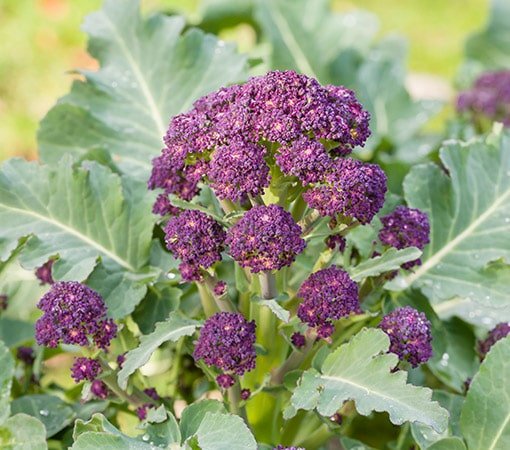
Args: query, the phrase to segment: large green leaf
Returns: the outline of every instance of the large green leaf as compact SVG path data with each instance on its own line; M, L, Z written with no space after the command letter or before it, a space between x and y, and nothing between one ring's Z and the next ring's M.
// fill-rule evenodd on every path
M196 435L201 450L222 450L226 449L247 450L257 450L257 444L251 432L241 417L235 415L207 412L199 426Z
M118 382L122 389L126 389L129 376L146 363L157 348L165 342L172 341L176 341L183 336L188 336L193 334L200 322L189 319L176 312L172 312L166 321L157 323L154 332L148 335L141 336L140 341L140 345L126 354L126 359L118 375Z
M34 417L43 423L46 429L46 436L51 437L73 422L75 417L75 413L72 407L57 397L50 395L29 395L17 398L11 404L11 409L13 414L19 413L23 413Z
M183 441L195 434L199 428L202 421L207 413L222 413L227 414L223 403L215 400L203 400L191 404L184 409L182 413L180 425Z
M152 195L148 194L143 183L125 180L122 184L120 177L103 166L89 162L74 168L69 158L65 158L54 167L16 159L3 164L0 174L0 258L7 258L16 246L20 238L30 237L20 252L21 264L30 269L38 266L56 254L59 258L53 266L53 277L57 280L83 280L89 276L99 259L110 273L111 278L107 284L101 283L98 287L99 292L111 298L111 302L123 302L125 289L113 289L110 284L116 280L119 284L133 283L132 277L127 280L122 276L116 278L115 273L128 271L133 274L143 271L149 260L153 224L154 218L150 211ZM136 292L140 300L145 293L145 286Z
M376 329L365 329L356 335L347 343L341 346L326 358L320 370L310 369L304 372L291 399L292 406L297 409L311 410L316 409L321 415L329 417L339 410L345 401L351 399L355 401L357 411L362 415L367 415L373 411L388 411L391 422L399 425L405 422L419 422L430 426L440 433L446 428L448 420L448 412L431 400L432 390L407 384L407 373L403 371L391 372L398 362L397 355L387 354L389 347L389 339L383 331Z
M392 288L420 287L434 306L457 297L475 302L475 308L471 311L463 311L462 317L468 321L474 321L475 316L483 317L484 311L477 311L476 302L482 307L498 307L500 320L510 320L510 310L508 302L508 293L510 286L510 269L503 264L488 264L497 260L510 262L510 148L510 132L490 135L486 140L473 140L466 144L454 141L446 144L439 154L445 170L434 164L415 166L405 180L404 187L407 203L428 213L431 229L431 243L425 247L421 266L390 284Z
M172 116L189 108L198 97L225 85L245 78L244 70L246 58L236 53L234 46L196 29L190 29L183 33L185 23L182 18L157 14L146 19L140 17L139 0L107 0L101 10L88 16L83 28L89 35L89 53L99 61L101 68L97 71L80 71L86 81L75 81L70 94L61 99L42 121L38 137L42 160L53 163L67 152L83 154L92 148L103 148L109 151L115 161L125 173L146 180L152 158L159 154L166 129Z
M25 414L18 414L11 417L2 425L0 425L0 448L8 450L47 450L45 426L40 421L35 418Z
M9 350L1 340L0 342L0 368L1 366L0 375L0 424L3 423L10 414L10 395L12 383L12 378L14 374L14 361Z
M507 450L510 446L510 337L506 337L493 346L482 364L479 371L471 383L461 414L461 428L469 450Z

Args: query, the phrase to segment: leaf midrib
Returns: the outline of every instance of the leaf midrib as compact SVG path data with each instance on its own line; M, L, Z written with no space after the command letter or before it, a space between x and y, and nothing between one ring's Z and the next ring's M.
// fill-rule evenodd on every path
M53 225L76 237L95 249L96 249L101 253L107 256L121 266L133 272L137 271L130 263L114 253L96 241L86 235L81 233L77 230L70 227L61 222L49 217L46 217L33 211L18 208L0 204L0 208L27 215L34 217L42 221Z
M509 411L506 416L505 420L503 421L496 434L488 450L494 450L496 445L498 442L504 430L510 421L510 411Z
M510 189L509 189L501 195L494 203L461 233L438 251L413 273L404 278L404 284L408 287L434 267L449 253L464 240L468 237L489 217L494 213L497 209L510 195Z

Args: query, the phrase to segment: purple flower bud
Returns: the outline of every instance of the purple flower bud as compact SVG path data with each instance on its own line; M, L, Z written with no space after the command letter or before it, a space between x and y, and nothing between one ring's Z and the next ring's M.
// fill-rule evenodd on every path
M293 219L290 213L285 211L282 207L275 205L256 206L249 210L228 232L226 243L230 246L230 255L243 267L249 267L253 273L264 271L278 270L286 266L290 266L298 254L302 252L306 245L305 241L301 237L301 228Z
M237 313L220 312L215 314L207 319L200 332L200 335L193 355L195 360L203 359L206 364L210 366L215 366L222 371L234 373L238 375L242 375L246 372L252 370L255 366L256 353L254 345L255 343L255 330L256 326L254 321L248 322L241 314Z
M75 360L71 369L71 375L74 380L77 383L83 380L94 381L102 371L100 363L96 359L92 359L83 357L79 357L74 359Z
M91 385L91 391L94 396L103 400L107 398L108 396L108 389L106 385L103 381L99 380L94 380Z
M147 412L149 408L153 407L153 405L151 404L144 404L136 409L136 414L140 421L142 421L146 419L147 417Z
M369 223L384 204L384 198L387 190L386 181L386 176L378 165L366 163L348 158L335 160L330 171L325 176L322 183L304 193L303 197L310 207L316 209L321 215L334 217L339 214L356 219L363 224Z
M338 425L341 425L343 421L343 416L337 412L332 417L331 415L330 420Z
M200 269L206 269L221 259L221 254L225 239L225 233L221 225L208 215L198 210L187 210L182 212L179 216L171 218L168 222L165 228L165 241L168 249L177 257L182 261L180 267L181 275L185 281L201 280Z
M385 316L378 326L390 337L390 352L396 354L400 360L409 362L413 368L431 359L432 354L431 337L431 325L424 313L422 313L409 306L398 308Z
M279 148L276 157L276 161L284 174L296 176L301 181L303 185L319 182L331 166L333 161L322 144L318 141L310 138L306 135L289 144L285 145Z
M301 348L305 346L306 342L305 336L302 334L298 332L296 332L292 334L291 339L292 344L297 348Z
M126 358L126 353L122 353L117 356L116 361L118 365L119 369L122 369L124 363Z
M493 345L498 341L504 338L510 334L510 324L505 322L500 323L488 333L488 335L485 340L479 341L478 346L478 352L481 360L483 360Z
M181 209L172 205L169 199L167 194L159 194L153 206L152 211L154 213L162 216L169 215L178 215L181 211Z
M4 294L1 294L0 297L0 311L3 311L7 309L8 305L8 296Z
M239 202L250 195L255 196L263 194L264 188L268 187L270 182L269 167L265 161L266 149L262 146L256 144L248 143L241 139L236 139L231 141L228 145L219 146L213 153L207 174L211 182L211 186L218 198L223 199L229 199L235 202Z
M410 247L416 247L422 250L429 242L430 228L427 215L423 212L417 209L408 208L404 206L398 206L393 212L380 218L383 226L379 233L379 238L382 243L393 247L399 249ZM405 269L409 269L414 266L421 264L421 260L417 259L406 263L401 266Z
M457 102L457 110L462 113L467 113L474 120L483 117L492 121L498 121L503 123L506 127L510 127L510 70L503 70L501 71L484 73L477 79L472 89L460 93Z
M161 398L159 394L157 392L155 388L147 388L142 391L145 393L145 394L154 400L157 401L161 400Z
M54 283L54 281L52 277L52 268L54 261L53 259L50 259L40 267L36 269L35 273L36 277L40 280L40 284L42 285L47 284L51 284L50 285Z
M245 401L248 400L251 394L251 390L246 388L241 390L241 399Z
M298 308L297 314L301 321L308 324L311 327L317 327L321 337L326 338L330 336L334 330L334 328L331 322L350 315L351 313L358 314L362 312L359 304L358 289L357 285L349 276L345 271L334 265L329 268L320 270L312 274L304 281L299 290L297 296L303 299Z
M220 296L224 295L227 291L227 284L225 281L219 280L215 285L213 289L215 295L219 297Z
M38 308L44 312L43 316L35 323L37 344L55 348L61 342L68 344L74 344L82 346L89 346L91 342L105 350L116 335L117 327L113 320L106 317L107 310L102 297L96 292L85 285L77 282L56 282L51 288L41 299L38 304Z
M217 384L223 389L227 389L229 388L235 384L235 380L231 375L227 374L221 374L216 377Z
M29 366L33 364L35 360L35 356L33 348L24 346L19 346L21 347L18 347L16 355L17 359Z
M343 252L345 249L346 244L346 240L342 235L338 234L335 234L328 236L325 241L326 245L329 249L334 250L335 250L337 247L339 252Z

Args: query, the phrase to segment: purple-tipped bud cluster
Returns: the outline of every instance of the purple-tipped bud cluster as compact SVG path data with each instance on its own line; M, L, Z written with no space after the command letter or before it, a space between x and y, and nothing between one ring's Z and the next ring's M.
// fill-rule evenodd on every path
M152 211L154 213L162 216L169 215L178 215L181 211L181 209L172 205L170 200L167 194L159 194L153 206Z
M393 212L381 218L383 226L379 233L379 238L382 243L393 247L399 249L410 247L416 247L422 250L429 243L430 227L427 214L417 209L410 208L403 206L398 206ZM405 269L409 269L414 266L421 264L421 260L417 259L406 263L401 266Z
M345 271L335 266L329 268L320 270L312 274L304 281L299 290L297 296L303 300L299 305L297 313L302 322L306 323L311 327L317 327L319 337L326 338L330 336L334 330L332 321L348 316L353 313L356 314L361 313L359 301L357 284L353 281Z
M122 353L124 354L119 354L116 359L116 361L118 365L119 369L122 369L124 363L126 359L126 353Z
M353 147L364 144L370 133L368 126L369 116L356 99L353 92L343 87L321 86L315 79L289 71L272 71L263 76L253 78L243 85L230 86L209 94L196 101L190 111L176 116L172 119L164 140L166 145L161 155L153 160L153 168L149 183L150 189L161 188L168 194L174 194L188 200L199 192L198 184L202 181L209 182L219 198L242 202L248 195L260 195L270 182L268 162L274 159L285 174L297 177L303 184L318 181L334 159L350 153ZM326 142L328 150L322 145Z
M243 267L249 267L253 273L264 271L278 270L286 266L290 266L297 255L303 251L306 245L305 241L301 237L301 228L294 220L291 214L278 205L270 205L268 206L256 206L249 210L228 232L226 243L230 246L230 255Z
M103 400L107 398L108 396L108 389L106 385L103 381L99 380L94 380L91 385L91 393L96 397Z
M504 338L510 334L510 323L504 322L500 323L488 333L488 335L485 340L480 341L478 344L478 352L481 360L483 360L493 345L498 341Z
M193 210L187 210L169 220L165 228L165 241L168 249L178 258L182 261L179 267L183 279L187 281L202 280L201 269L206 269L221 259L221 252L224 247L224 243L226 235L221 225L211 217L201 211Z
M0 312L6 310L8 306L8 296L4 294L3 294L1 295L0 296Z
M227 389L231 387L235 384L235 380L234 377L228 374L221 374L216 377L216 381L218 385L219 386L223 389Z
M54 281L52 277L52 268L54 261L52 258L45 263L43 265L36 269L35 274L36 277L40 280L41 284L42 285L46 284L50 284L50 285L54 283Z
M161 397L157 392L155 388L147 388L143 390L146 395L154 401L145 403L141 406L136 409L136 413L137 417L141 420L145 420L147 418L148 410L157 406L157 403L161 401Z
M224 295L227 291L227 284L225 281L219 280L215 285L213 289L213 291L216 296L220 296Z
M99 294L85 285L78 282L56 282L51 288L41 299L38 304L38 308L44 312L43 316L35 323L37 344L55 348L60 343L87 346L94 344L99 348L106 349L116 334L117 327L113 320L106 317L107 311L105 303Z
M296 332L292 334L291 339L292 344L297 348L301 348L305 346L306 342L305 336L302 334L298 332Z
M241 390L241 399L245 401L249 399L251 395L251 390L246 388Z
M378 165L366 163L349 158L342 158L334 161L331 167L318 184L304 193L303 197L310 207L317 210L323 216L335 217L339 215L355 219L363 224L369 223L384 204L384 200L387 189L387 177Z
M460 93L457 100L457 110L461 113L467 113L475 122L479 123L481 119L485 118L486 120L502 122L506 127L510 127L510 69L501 71L484 73L477 79L473 87L469 90Z
M420 312L409 306L398 308L384 316L379 326L388 336L390 340L390 352L396 354L400 360L409 362L413 368L421 364L429 360L432 355L432 348L431 343L432 339L431 330L431 325L424 313Z
M100 363L95 359L87 358L83 357L79 357L75 359L75 360L71 369L71 375L77 384L78 383L83 380L94 381L101 372L102 370Z
M33 364L35 360L35 356L34 351L32 347L20 346L17 350L16 355L17 359L21 361L25 364L29 366Z
M228 375L233 374L242 375L246 372L254 369L256 356L255 347L255 330L256 326L254 321L249 322L244 318L242 314L237 313L221 312L214 315L207 319L202 329L194 351L194 359L198 361L202 359L207 365L216 367Z
M346 244L346 240L342 235L338 234L334 234L329 236L325 239L326 246L330 249L333 250L338 249L339 252L343 252L345 249Z

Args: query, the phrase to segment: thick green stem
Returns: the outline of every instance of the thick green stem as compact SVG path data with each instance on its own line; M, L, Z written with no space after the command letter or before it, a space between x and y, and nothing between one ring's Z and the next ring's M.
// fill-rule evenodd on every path
M275 299L278 295L275 276L272 272L262 272L259 276L260 285L261 291L261 297L265 299Z
M234 312L235 308L229 296L227 291L221 295L216 295L214 291L216 285L219 281L218 279L206 273L204 276L204 283L207 288L209 295L213 298L215 303L220 311L227 312Z
M240 405L241 401L242 401L241 396L241 390L239 381L237 381L232 387L228 388L227 392L229 403L230 412L237 415L241 416L246 423L248 423L245 407Z
M205 316L210 317L218 311L218 307L215 300L213 296L209 291L209 290L205 285L200 282L196 282L196 285L199 292L202 306L204 310Z

